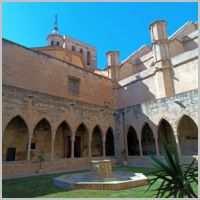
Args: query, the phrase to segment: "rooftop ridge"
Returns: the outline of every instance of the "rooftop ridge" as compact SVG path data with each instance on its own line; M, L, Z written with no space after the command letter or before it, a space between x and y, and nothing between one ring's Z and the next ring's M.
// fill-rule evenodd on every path
M96 49L96 47L90 44L77 39L66 34L64 35L63 36L64 40L66 36L67 37L77 41L81 43L92 47Z
M99 74L97 74L93 72L92 72L86 68L84 68L84 69L77 66L73 65L70 63L66 61L64 61L55 57L52 56L48 54L46 54L42 52L40 52L31 48L29 48L27 47L12 41L4 38L2 38L2 42L3 41L19 46L23 48L39 54L44 55L57 60L61 62L65 63L71 66L79 69L83 71L86 71L93 74L93 75L98 76L102 78L106 78L106 79L111 81L111 79L107 77L103 76Z
M184 24L170 36L167 38L172 40L173 39L180 33L184 30L184 28L188 27L189 25L195 23L191 21L189 21Z
M152 49L147 45L145 44L143 45L137 50L133 52L125 59L121 62L121 66L122 65L127 61L133 56L137 54L142 50L145 48L148 48L150 50Z

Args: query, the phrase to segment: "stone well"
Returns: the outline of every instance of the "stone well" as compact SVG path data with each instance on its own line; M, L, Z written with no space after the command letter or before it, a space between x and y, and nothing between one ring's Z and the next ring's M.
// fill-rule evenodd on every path
M112 174L112 168L111 161L109 160L92 160L90 164L90 173L89 173L82 175L72 176L68 175L64 175L53 179L53 184L62 188L66 190L78 189L99 190L117 190L126 189L148 184L148 180L146 176L145 176L141 173L119 172L113 172Z
M101 179L105 179L106 180L113 177L112 174L112 168L111 161L109 160L93 160L92 159L91 164L90 170L91 178L95 180Z

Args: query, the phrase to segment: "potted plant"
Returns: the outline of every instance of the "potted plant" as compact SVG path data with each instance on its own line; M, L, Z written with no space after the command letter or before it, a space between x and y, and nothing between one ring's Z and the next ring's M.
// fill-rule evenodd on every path
M42 168L42 165L41 164L44 160L44 155L43 151L40 151L40 154L38 156L39 164L39 168L38 172L41 172Z

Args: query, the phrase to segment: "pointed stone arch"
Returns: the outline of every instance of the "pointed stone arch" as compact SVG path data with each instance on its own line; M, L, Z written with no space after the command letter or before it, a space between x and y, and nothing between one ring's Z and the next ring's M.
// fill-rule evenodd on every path
M6 126L4 131L2 145L3 146L2 151L2 160L5 161L12 161L27 160L27 152L28 140L29 136L27 123L26 122L20 115L17 115L11 119Z
M194 120L189 116L184 114L179 120L177 128L177 130L179 142L181 153L184 156L198 155L198 128Z
M128 154L129 156L133 156L140 155L139 146L139 142L137 134L134 128L132 128L134 127L130 125L127 132L127 146Z
M114 156L115 154L115 150L114 139L114 135L113 130L110 126L107 130L106 135L105 147L106 149L106 156Z
M93 130L92 133L91 149L92 157L96 157L104 155L103 154L103 143L102 145L103 139L103 135L102 130L99 125L96 125Z
M79 123L81 124L77 127L75 136L74 147L74 157L87 157L89 153L89 149L88 145L89 141L89 134L87 126L86 127L85 123Z
M55 158L67 158L71 157L71 141L72 133L71 128L67 122L65 121L67 120L63 120L58 126L56 130L56 134L55 138L54 145Z
M41 152L43 152L45 161L46 160L50 160L51 158L51 125L49 121L45 118L43 118L39 120L35 126L33 132L33 134L31 142L31 152L30 156L31 160L38 160L38 156L39 156Z
M160 154L162 154L163 148L162 142L162 138L166 140L169 146L172 146L172 144L175 139L173 129L170 123L164 118L162 118L159 122L157 131L158 141L159 150Z
M141 143L142 147L143 155L155 155L156 153L156 147L154 135L152 130L150 126L147 122L145 122L142 128L141 135Z

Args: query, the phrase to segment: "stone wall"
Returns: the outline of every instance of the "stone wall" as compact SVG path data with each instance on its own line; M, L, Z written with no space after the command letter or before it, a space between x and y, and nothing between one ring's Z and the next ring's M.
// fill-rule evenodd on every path
M190 90L198 88L198 62L197 55L198 51L197 49L189 52L187 52L185 53L172 59L172 63L174 64L173 70L174 74L173 75L173 79L175 91L176 94ZM186 60L187 56L189 59L189 56L191 60Z
M65 48L69 50L72 50L73 45L75 47L74 51L76 52L80 52L82 48L82 54L85 61L86 65L88 69L94 71L96 68L96 47L93 46L85 43L73 38L66 35L64 35L64 41L65 39L64 48ZM88 50L90 52L90 56L89 59L90 65L88 65L88 58L87 54Z
M118 87L117 91L118 95L117 102L117 108L121 108L143 103L154 99L158 99L165 96L165 87L168 88L168 84L163 86L163 77L168 77L164 73L164 69L159 70L155 67L151 67L151 68L136 74L128 77L122 80L118 81ZM197 55L198 49L195 49L172 58L171 61L172 69L172 73L170 79L172 79L175 94L177 94L198 88L198 59Z
M81 170L85 170L90 168L90 158L80 158L72 159L68 158L70 159L62 159L50 161L46 161L42 162L41 166L41 170L38 161L27 161L7 162L3 162L2 165L2 174L3 178L11 178L23 176L37 175L39 171L42 174L50 173L54 173L70 171ZM113 165L117 164L117 158L113 157L109 157ZM97 160L102 159L101 157L96 157L95 159Z
M115 134L116 140L115 144L117 148L116 149L116 155L121 155L122 149L126 148L126 141L123 139L126 138L129 127L132 126L136 131L140 146L140 153L142 152L141 139L142 130L145 123L148 123L150 127L153 132L155 140L158 146L158 130L161 120L164 119L169 122L173 130L173 134L175 135L176 141L179 144L178 137L182 134L178 131L178 127L183 116L188 116L197 126L198 122L197 115L198 117L198 93L197 89L178 94L172 97L167 97L155 100L150 101L140 104L120 109L116 111L115 116L116 123L115 126L116 130ZM123 112L124 114L124 121L123 118Z
M147 167L154 167L153 165L154 163L150 157L148 156L142 156L144 157L138 156L129 156L128 159L128 165L134 166L137 167L142 167L140 166ZM185 164L189 164L194 160L192 159L196 158L196 163L198 163L198 156L193 156L195 157L189 156L182 156L180 160L181 162L181 163ZM157 156L158 159L164 160L162 156Z
M64 48L56 47L49 46L47 47L37 48L33 48L33 50L44 53L59 59L65 62L70 63L75 66L82 68L85 68L85 62L82 56L79 52L73 52L68 50L62 49Z
M14 117L19 116L23 119L28 129L28 134L23 133L26 139L21 141L25 149L27 148L26 144L37 141L36 145L38 145L45 148L45 157L47 160L51 160L55 151L51 149L56 137L59 133L58 128L63 121L69 126L71 139L75 140L75 136L78 135L77 130L80 124L84 124L87 132L85 136L87 140L86 144L88 147L88 142L91 142L92 136L93 131L96 126L100 127L102 135L101 142L105 141L106 134L110 126L114 131L114 123L113 110L107 107L97 106L93 104L89 104L64 98L60 97L53 96L48 94L37 92L15 87L13 86L3 85L3 124L2 128L3 132L3 144L9 146L9 137L16 138L17 135L16 130L12 133L12 130L8 129L8 124ZM30 152L30 159L38 159L39 152L34 151L35 153ZM38 127L38 123L45 119L44 125ZM63 148L57 146L57 141L54 148ZM4 161L6 156L4 155ZM5 128L7 132L5 133ZM6 140L4 143L4 138ZM59 150L57 149L57 154ZM6 154L6 151L3 152Z
M3 48L2 63L3 68L2 73L3 73L2 82L5 84L28 89L31 90L49 94L60 97L68 98L80 101L103 106L106 104L112 107L114 103L113 96L113 88L112 81L107 78L93 73L87 70L84 70L78 67L73 66L50 56L29 49L8 41L4 39L2 43ZM80 89L79 95L73 95L68 92L68 82L69 76L75 77L80 79Z
M157 82L156 75L153 74L153 69L151 69L148 74L144 75L145 71L129 77L125 79L118 82L119 83L119 87L117 90L118 95L117 104L117 108L121 108L134 105L148 101L158 98L157 91ZM151 74L151 76L148 75Z
M177 94L198 88L198 36L197 24L190 22L187 23L174 33L172 36L168 37L166 23L164 20L157 20L150 24L151 39L152 47L145 45L133 53L126 59L120 63L117 59L116 65L112 62L112 71L116 73L117 81L112 78L114 82L116 82L115 86L116 90L117 108L122 108L139 104L155 99L159 99L165 97L173 96Z
M120 63L119 77L119 81L120 80L124 79L130 76L145 70L149 68L150 67L153 60L153 53L150 47L146 45L144 45L138 50L134 52L126 59Z

